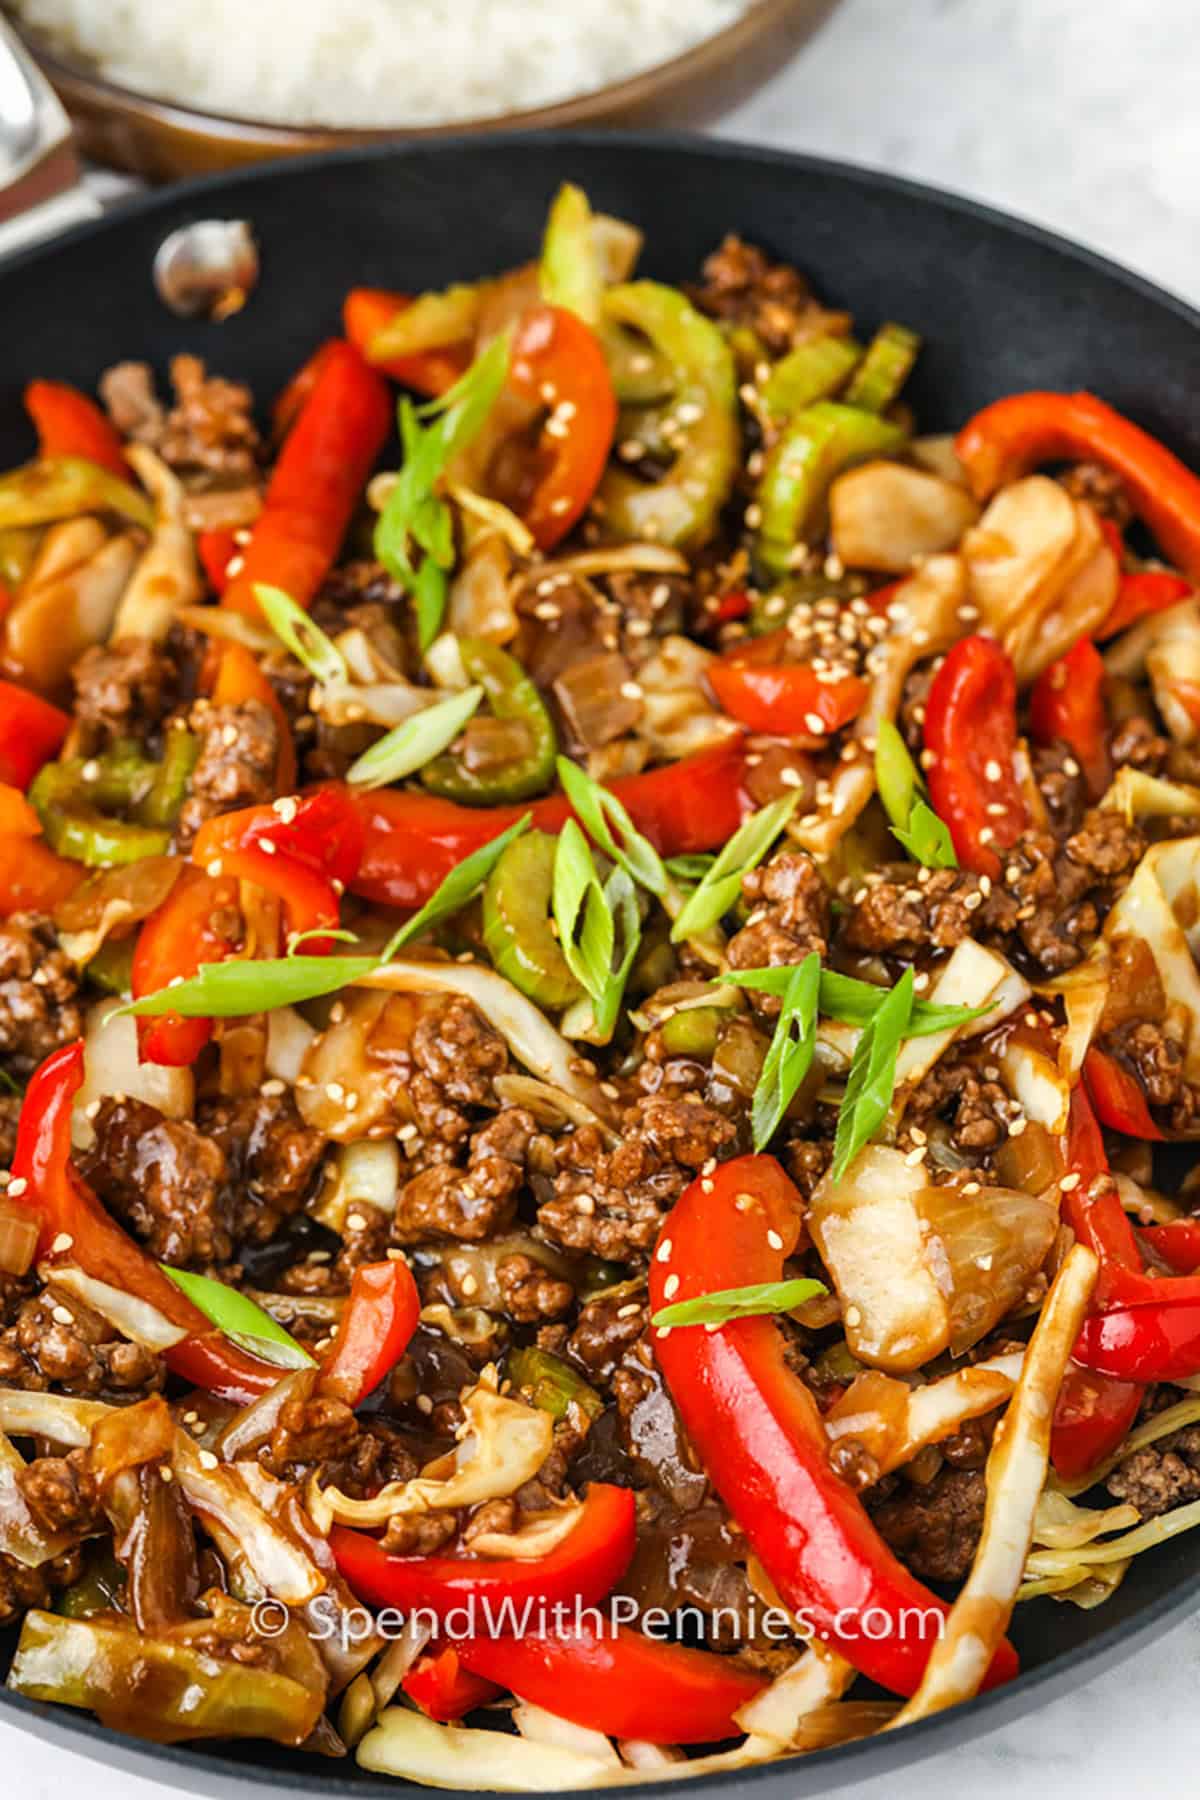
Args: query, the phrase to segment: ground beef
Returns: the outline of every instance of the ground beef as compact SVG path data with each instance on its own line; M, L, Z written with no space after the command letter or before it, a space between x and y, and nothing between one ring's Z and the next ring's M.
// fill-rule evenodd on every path
M981 1470L943 1467L929 1485L909 1485L884 1502L873 1514L876 1529L914 1573L926 1580L949 1583L963 1581L970 1569L981 1534L986 1498L986 1483Z
M82 1561L78 1551L71 1551L35 1569L27 1567L5 1553L0 1553L0 1628L13 1623L30 1610L49 1608L54 1594L78 1580L82 1569Z
M517 1195L524 1182L524 1159L537 1127L532 1115L520 1108L509 1109L474 1134L465 1169L437 1162L412 1178L400 1192L392 1229L393 1241L404 1246L443 1238L479 1243L506 1228L515 1216Z
M1008 1103L1007 1091L998 1081L987 1079L982 1073L971 1051L952 1048L923 1079L910 1096L908 1110L909 1118L924 1126L933 1115L948 1119L952 1142L963 1151L984 1151L996 1147L1007 1135L1006 1115Z
M502 1298L502 1307L507 1316L519 1323L532 1324L559 1318L569 1311L575 1296L571 1283L553 1276L539 1263L525 1254L516 1253L502 1259L497 1265L496 1274Z
M1107 1477L1106 1485L1115 1499L1127 1501L1136 1507L1143 1518L1149 1518L1200 1498L1200 1425L1191 1425L1168 1435L1127 1458Z
M204 699L195 702L188 717L191 728L200 737L201 749L178 825L178 838L188 846L205 820L228 811L270 801L274 797L279 735L274 716L264 703L253 699L233 705L216 705Z
M0 923L0 1056L15 1075L27 1075L54 1050L79 1038L83 1032L83 1010L78 1001L79 981L72 964L59 948L51 920L39 913L17 913Z
M1133 509L1125 486L1120 476L1107 466L1098 462L1084 461L1068 467L1060 477L1061 483L1074 498L1089 503L1100 516L1112 520L1120 529L1129 524L1133 516Z
M602 586L618 610L622 652L635 666L655 650L657 638L684 630L689 614L695 607L694 585L690 577L622 570L603 578Z
M16 1484L37 1521L47 1534L74 1533L82 1536L101 1528L102 1520L96 1482L88 1466L86 1450L76 1449L64 1457L42 1456L16 1473Z
M801 338L823 336L849 330L849 316L828 312L814 299L804 278L791 266L773 263L763 251L730 234L703 265L703 283L691 292L696 305L713 317L750 328L769 351L780 355Z
M1127 766L1154 774L1161 773L1169 752L1169 741L1158 733L1150 719L1134 714L1117 726L1112 735L1109 746L1110 757L1115 770Z
M1087 804L1086 783L1079 763L1065 742L1056 741L1050 745L1035 747L1031 753L1034 779L1046 805L1052 827L1057 835L1074 832L1082 824Z
M143 1398L161 1388L166 1375L155 1353L113 1335L112 1328L79 1304L63 1305L48 1293L23 1301L15 1321L0 1334L0 1384L41 1392L53 1383L68 1392L86 1396L109 1395L132 1399Z
M856 892L844 920L842 940L848 948L910 960L930 950L949 950L971 934L985 897L978 876L958 869L904 869L867 884Z
M309 1256L281 1274L276 1284L281 1291L296 1294L336 1294L348 1292L357 1269L365 1264L386 1260L392 1219L378 1208L358 1201L346 1219L339 1248L331 1255L317 1251L318 1261Z
M440 1550L457 1535L460 1517L455 1511L431 1510L419 1513L397 1514L390 1519L380 1543L385 1550L394 1554L410 1556L428 1556Z
M743 895L751 910L747 925L731 939L728 955L731 966L736 969L798 964L813 950L825 958L830 928L830 894L813 859L805 852L788 852L775 856L770 863L745 875L742 885ZM754 995L764 1012L778 1013L780 1002L775 997Z
M1182 1046L1157 1023L1146 1021L1124 1023L1102 1040L1101 1047L1130 1069L1142 1087L1150 1104L1156 1106L1172 1106L1180 1100L1184 1086Z
M538 1209L538 1226L549 1240L573 1251L586 1251L614 1261L636 1258L650 1249L665 1215L700 1168L712 1158L726 1154L736 1137L736 1126L703 1103L651 1095L637 1101L623 1116L618 1143L611 1150L598 1126L582 1126L556 1144L555 1196Z
M119 363L100 377L100 391L117 431L153 448L190 485L229 488L249 486L257 490L260 482L260 437L253 418L253 398L248 386L206 374L204 363L196 356L180 354L172 359L169 372L176 403L166 411L155 393L152 373L145 363Z
M632 1294L627 1288L600 1295L583 1305L577 1321L564 1346L566 1355L579 1366L591 1383L604 1387L608 1385L626 1354L642 1337L648 1327L649 1307L645 1296Z
M1053 837L1045 833L1026 832L1014 847L1002 854L1003 878L993 889L981 911L981 925L999 937L1014 936L1038 971L1053 976L1078 964L1117 892L1135 868L1145 847L1142 835L1117 812L1094 809L1087 814L1080 829L1067 838L1060 853Z
M407 592L377 560L358 559L343 563L331 571L325 580L312 606L312 616L323 629L336 633L355 622L368 629L372 623L390 615L394 621L404 616L400 609L407 604ZM375 608L374 612L366 617L360 609Z
M198 1124L223 1154L233 1192L230 1226L235 1243L264 1244L273 1236L282 1219L298 1211L314 1187L316 1174L328 1144L323 1135L301 1121L290 1092L203 1101L197 1110Z
M75 691L74 717L84 753L90 754L109 746L115 739L133 737L144 743L150 732L157 728L173 701L177 682L177 668L162 646L147 637L129 637L108 645L92 645L71 670Z
M416 1167L454 1160L477 1123L479 1109L496 1103L492 1080L506 1069L509 1055L503 1038L470 1002L455 995L424 1008L404 1049L388 1059L389 1068L402 1093L418 1135L405 1141L405 1153Z
M343 1399L311 1392L290 1397L282 1407L263 1463L281 1479L297 1479L298 1471L344 1457L354 1444L360 1429L353 1410Z
M94 1119L95 1141L84 1161L84 1175L111 1209L147 1247L156 1259L184 1267L228 1261L232 1248L227 1160L219 1146L189 1121L168 1119L147 1102L104 1098Z

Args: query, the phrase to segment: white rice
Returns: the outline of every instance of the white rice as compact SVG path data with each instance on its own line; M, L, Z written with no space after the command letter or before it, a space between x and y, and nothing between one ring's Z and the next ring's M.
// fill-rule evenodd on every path
M65 50L90 58L109 79L137 90L207 110L281 123L379 127L451 122L544 104L588 91L662 62L731 23L751 0L17 0L23 19Z

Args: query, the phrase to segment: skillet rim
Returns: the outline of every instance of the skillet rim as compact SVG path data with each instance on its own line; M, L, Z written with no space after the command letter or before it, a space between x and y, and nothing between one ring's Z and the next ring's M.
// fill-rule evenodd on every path
M153 189L48 241L30 246L0 264L0 304L7 280L52 263L58 252L97 238L112 225L142 219L222 193L234 201L275 178L346 163L367 167L393 161L439 159L466 152L544 149L548 156L590 150L684 154L700 163L719 160L789 171L799 178L833 177L879 195L902 196L1043 249L1118 285L1200 333L1200 307L1097 250L1023 217L934 184L914 180L864 164L687 131L608 130L594 128L485 134L462 132L431 142L357 146L254 164ZM1139 1612L1135 1622L1109 1625L1086 1642L1020 1674L1013 1682L893 1734L887 1733L805 1756L692 1777L687 1791L714 1794L755 1783L766 1800L774 1782L779 1800L796 1792L796 1778L810 1773L824 1790L903 1768L999 1728L1124 1659L1195 1612L1200 1601L1200 1565L1195 1573ZM314 1770L260 1769L203 1748L153 1744L107 1728L89 1715L26 1699L0 1686L0 1720L56 1746L178 1790L226 1794L260 1788L353 1800L354 1796L412 1792L416 1783L374 1774L333 1775L327 1763ZM662 1781L632 1783L623 1790L640 1796L663 1791ZM566 1793L600 1790L553 1790L551 1800L565 1800Z

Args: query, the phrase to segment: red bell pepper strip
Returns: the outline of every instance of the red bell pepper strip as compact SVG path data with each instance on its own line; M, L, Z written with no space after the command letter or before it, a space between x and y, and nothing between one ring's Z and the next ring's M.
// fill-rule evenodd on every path
M520 1637L468 1639L456 1646L462 1667L505 1686L522 1699L550 1710L574 1723L619 1738L666 1744L713 1742L739 1735L733 1715L766 1685L763 1678L739 1668L724 1656L656 1640L623 1626L601 1628L584 1618L579 1629Z
M121 1229L74 1167L71 1158L71 1109L84 1077L84 1046L79 1040L51 1054L34 1073L23 1100L8 1196L36 1216L39 1225L38 1256L61 1255L93 1278L145 1301L188 1337L163 1354L173 1372L242 1406L279 1382L281 1370L249 1354L224 1338L150 1257Z
M1080 639L1068 653L1050 665L1036 681L1030 696L1030 728L1035 741L1044 746L1059 741L1066 743L1080 766L1090 798L1096 799L1107 789L1111 776L1111 763L1106 740L1108 719L1104 696L1106 672L1100 653L1089 639Z
M7 918L17 913L30 911L50 913L79 886L88 872L81 864L61 857L39 838L32 837L22 832L0 832L0 918Z
M636 1545L635 1497L631 1489L593 1483L588 1489L579 1518L568 1536L555 1548L535 1559L392 1555L368 1534L335 1526L329 1540L340 1571L355 1594L372 1606L419 1609L444 1621L462 1607L478 1604L491 1607L496 1631L503 1630L509 1615L519 1624L525 1608L547 1608L563 1604L596 1605L606 1597L628 1568Z
M927 775L932 806L949 828L960 865L995 879L1001 867L997 849L1011 848L1027 825L1027 813L1013 764L1017 742L1015 677L1011 661L996 640L976 634L953 645L933 680L926 703L924 742L933 759Z
M360 1266L353 1275L351 1290L333 1343L321 1364L321 1387L335 1392L351 1406L356 1408L386 1379L403 1355L417 1327L420 1314L420 1299L412 1273L405 1261L388 1261Z
M790 633L783 629L738 646L710 665L707 678L722 711L752 730L783 736L828 734L837 731L854 719L863 708L869 691L868 682L851 674L835 680L822 680L809 665L780 661Z
M211 697L217 705L237 706L251 700L257 701L270 711L276 725L279 745L275 773L276 785L284 795L291 792L297 781L297 761L290 721L272 685L255 656L246 645L228 641L221 648Z
M403 1679L401 1685L404 1692L426 1715L439 1723L457 1722L468 1714L500 1697L503 1690L494 1683L463 1668L456 1649L447 1647L422 1656Z
M285 797L280 806L256 806L217 816L203 824L193 844L193 861L204 867L219 866L222 873L253 881L282 900L289 936L337 929L341 894L361 862L364 831L361 815L348 791L332 784L301 797ZM332 939L315 938L305 944L306 953L318 954L332 948Z
M959 433L955 446L977 498L984 498L1038 466L1051 461L1086 459L1101 462L1120 477L1134 510L1152 532L1168 559L1191 577L1200 578L1200 479L1161 443L1095 396L1084 392L1070 394L1036 391L1007 397L983 409Z
M546 470L520 512L541 551L556 545L582 516L604 473L616 432L618 407L607 358L598 337L574 311L544 304L528 311L518 325L512 347L508 386L521 398L550 407L537 444L538 460Z
M1134 1076L1109 1054L1093 1046L1088 1051L1083 1067L1083 1076L1093 1108L1100 1123L1127 1136L1146 1141L1164 1141L1165 1135L1152 1117L1144 1091Z
M1101 1464L1122 1442L1135 1421L1144 1391L1143 1385L1094 1372L1072 1360L1068 1367L1056 1404L1051 1440L1051 1462L1057 1474L1065 1480L1074 1480Z
M457 864L530 812L536 829L557 832L571 814L564 795L551 795L529 806L470 807L414 791L382 788L360 796L359 803L366 834L361 868L349 886L354 894L379 904L411 911L422 905ZM736 830L746 809L742 788L743 752L736 741L644 774L617 779L610 786L629 811L636 826L665 857L721 848Z
M902 1565L876 1531L854 1490L830 1469L824 1427L811 1395L786 1365L784 1338L773 1318L753 1317L734 1321L715 1331L680 1326L654 1332L654 1353L702 1465L786 1604L859 1670L895 1693L915 1692L937 1636L942 1604ZM649 1268L651 1311L723 1288L777 1281L800 1236L803 1205L795 1186L771 1156L746 1156L729 1161L690 1185L665 1222ZM1016 1656L1006 1643L992 1662L988 1684L1015 1674ZM885 1637L858 1628L868 1616L895 1622Z
M748 616L753 608L748 594L738 589L726 594L719 599L711 615L714 623L723 624L738 621Z
M1195 591L1195 583L1167 570L1143 570L1122 575L1117 597L1111 610L1095 633L1096 639L1103 641L1127 629L1140 620L1175 606Z
M1164 1293L1157 1303L1115 1308L1085 1320L1074 1350L1076 1359L1097 1372L1126 1381L1149 1383L1182 1379L1200 1373L1200 1293L1190 1278L1165 1278L1156 1284ZM1182 1280L1192 1283L1186 1295L1172 1292Z
M1178 1275L1190 1276L1200 1270L1200 1219L1180 1219L1159 1226L1141 1227L1138 1234L1143 1244L1147 1246Z
M472 359L473 346L465 344L429 350L374 363L381 372L404 386L424 395L436 397L447 391L465 372ZM349 291L343 306L343 323L346 336L368 361L373 361L369 354L371 343L396 315L412 304L411 296L380 289L359 288Z
M327 358L301 414L286 439L267 487L262 513L252 529L241 569L222 595L222 604L253 617L260 613L253 589L260 582L280 587L300 606L310 605L333 562L391 424L392 409L385 383L350 344L338 343Z
M321 374L335 347L341 340L332 338L324 341L281 390L272 406L272 433L276 444L280 443L296 421L315 388Z
M65 740L71 721L67 714L38 695L12 682L0 681L0 781L25 791L43 765L57 756Z
M34 380L25 389L24 402L38 435L39 457L79 457L104 468L123 480L130 480L130 471L121 439L108 418L94 400L70 385L47 380Z
M229 566L239 554L239 545L235 534L231 529L213 528L199 532L196 539L197 553L206 578L210 586L218 596L223 594L230 579Z
M1117 1279L1137 1279L1142 1263L1137 1240L1108 1171L1108 1161L1099 1123L1083 1084L1072 1092L1066 1147L1067 1172L1077 1178L1062 1194L1062 1214L1078 1239L1093 1249L1101 1261L1096 1296L1102 1305ZM1138 1412L1144 1390L1142 1385L1098 1372L1074 1360L1069 1364L1056 1404L1050 1451L1052 1466L1065 1479L1075 1479L1106 1459L1123 1440Z
M235 951L240 927L237 884L231 873L216 877L186 864L165 902L143 922L134 951L131 980L133 999L142 999L169 986L173 981L194 976L202 965L224 961ZM169 1014L137 1020L141 1060L170 1066L191 1066L212 1037L212 1021Z
M38 816L20 788L0 783L0 838L35 838L40 835L42 827Z

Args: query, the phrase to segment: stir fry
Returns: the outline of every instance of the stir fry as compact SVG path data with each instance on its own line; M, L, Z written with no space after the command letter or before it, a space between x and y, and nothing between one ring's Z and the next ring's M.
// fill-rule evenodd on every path
M922 436L905 391L921 342L906 324L860 333L795 271L731 236L684 287L636 277L640 235L562 188L537 263L419 296L352 289L341 325L273 402L177 356L167 399L137 361L100 374L97 400L48 378L27 389L38 454L0 480L0 1140L0 1621L15 1628L9 1687L158 1741L259 1738L452 1788L599 1786L793 1756L908 1723L1015 1677L1014 1609L1108 1600L1140 1553L1200 1523L1200 1191L1179 1146L1200 1137L1200 479L1098 397L1034 392L996 400L951 437Z

